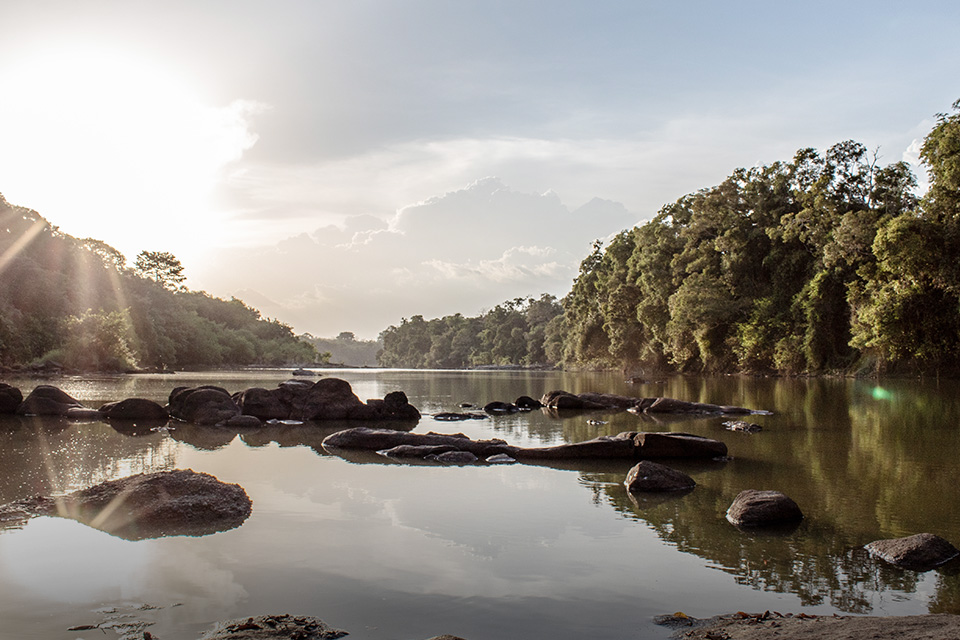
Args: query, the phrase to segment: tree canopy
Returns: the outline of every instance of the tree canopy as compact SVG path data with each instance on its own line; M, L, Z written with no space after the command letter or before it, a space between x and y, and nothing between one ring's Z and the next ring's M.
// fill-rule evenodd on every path
M11 205L0 195L0 366L18 366L50 360L75 369L120 371L135 368L174 368L261 364L278 365L312 363L317 355L312 346L297 339L288 325L261 317L259 312L236 299L227 301L183 288L183 265L168 252L141 252L134 269L126 269L123 254L98 239L76 239L59 231L33 210Z

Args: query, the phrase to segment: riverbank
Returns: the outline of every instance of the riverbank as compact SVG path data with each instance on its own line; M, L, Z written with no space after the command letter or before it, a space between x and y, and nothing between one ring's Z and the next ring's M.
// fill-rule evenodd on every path
M877 640L950 640L960 638L960 615L946 614L932 614L908 616L781 616L771 613L750 615L741 613L701 620L690 619L690 626L678 626L673 638L681 640L862 640L867 638Z

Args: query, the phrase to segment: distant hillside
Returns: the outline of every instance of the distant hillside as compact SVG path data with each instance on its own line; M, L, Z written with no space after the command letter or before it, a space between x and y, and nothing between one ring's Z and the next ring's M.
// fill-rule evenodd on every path
M71 369L113 371L141 368L155 369L194 368L261 364L282 365L313 363L317 356L312 346L297 339L288 325L262 318L259 312L236 299L228 301L182 288L182 267L173 255L162 252L142 252L135 267L129 268L122 253L98 240L75 238L60 231L35 211L10 204L0 194L0 366L12 367L51 362Z
M357 340L352 332L342 332L335 338L320 338L307 334L299 335L300 339L313 345L322 359L326 359L324 354L329 354L328 362L332 364L342 364L347 366L364 367L373 367L378 366L377 356L382 349L382 342L373 340L369 341Z

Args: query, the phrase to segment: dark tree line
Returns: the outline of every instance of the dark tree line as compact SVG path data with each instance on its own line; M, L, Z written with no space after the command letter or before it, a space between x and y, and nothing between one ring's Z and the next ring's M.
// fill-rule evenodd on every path
M571 292L564 299L562 363L569 366L636 367L712 372L763 371L819 373L861 371L958 372L960 359L960 101L952 114L940 114L920 153L929 173L931 188L921 200L915 196L916 179L903 161L881 167L863 145L848 140L821 152L802 148L791 161L736 171L720 185L694 193L664 207L651 222L619 234L604 248L599 244L583 262Z
M554 296L543 294L539 299L519 298L502 303L480 316L466 317L459 314L428 320L419 315L403 320L399 326L391 326L380 334L383 347L378 359L381 366L411 368L466 368L487 365L541 365L552 362L546 351L549 345L547 328L552 319L562 313L563 309Z
M163 252L141 252L134 269L126 268L124 254L95 239L78 239L62 233L34 211L11 205L0 195L0 365L9 367L49 362L84 370L127 370L133 368L172 368L259 364L311 363L317 356L312 346L297 339L287 325L262 318L258 312L236 299L226 301L183 288L183 268L173 255Z

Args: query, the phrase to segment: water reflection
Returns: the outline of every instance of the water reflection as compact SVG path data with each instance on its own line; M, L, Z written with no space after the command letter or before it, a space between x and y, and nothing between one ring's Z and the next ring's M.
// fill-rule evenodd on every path
M351 604L338 589L349 583L351 598L370 594L391 600L385 610L430 619L425 607L441 602L462 617L474 606L530 620L523 637L571 637L568 631L543 623L548 611L577 611L596 628L635 625L646 616L698 605L709 616L726 609L771 608L770 594L804 607L849 613L915 613L923 610L960 613L960 570L956 562L924 575L897 569L871 559L859 548L869 541L927 531L960 543L960 483L956 482L955 452L960 448L960 387L953 381L762 380L742 378L670 378L660 386L626 384L616 376L551 372L338 372L363 399L402 389L423 414L458 410L461 402L479 404L559 389L663 397L770 410L774 415L752 417L764 430L754 435L725 431L720 417L638 416L626 412L554 417L540 411L450 424L424 416L415 431L462 432L475 439L502 438L519 446L545 446L640 430L682 431L724 440L733 459L727 462L673 463L699 484L687 495L631 496L622 485L628 462L577 461L505 467L414 467L368 453L348 456L349 464L327 454L320 444L329 433L357 424L288 425L243 431L175 424L169 433L102 423L76 424L50 419L0 418L0 502L72 490L121 476L191 464L251 490L258 510L239 530L217 535L230 541L195 559L220 572L240 558L254 558L268 548L277 579L261 586L262 574L232 575L231 592L262 606L282 598L309 606L321 597L345 613L335 623L350 629ZM794 532L743 532L722 517L741 489L779 489L797 501L807 517ZM67 390L88 404L134 395L163 401L173 385L218 383L232 391L252 386L273 387L285 373L254 378L144 378ZM31 533L33 522L22 531L0 533L0 541ZM657 576L654 588L638 584L643 574ZM186 542L178 547L188 558L200 552ZM446 630L429 628L422 638ZM509 602L524 602L523 613Z

